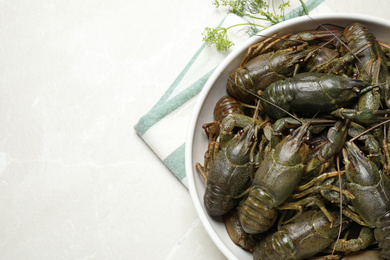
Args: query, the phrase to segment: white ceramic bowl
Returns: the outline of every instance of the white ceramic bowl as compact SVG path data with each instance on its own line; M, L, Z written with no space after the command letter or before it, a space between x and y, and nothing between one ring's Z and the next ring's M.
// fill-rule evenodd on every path
M226 58L216 69L203 88L198 98L190 124L186 144L186 172L188 180L189 189L194 205L201 221L212 240L224 255L229 259L238 259L242 260L249 259L253 259L252 254L236 246L230 239L226 231L222 218L217 218L209 216L205 210L203 202L203 197L205 190L205 182L199 175L194 167L196 162L203 163L203 156L207 148L207 139L202 128L202 124L214 121L213 116L213 111L215 103L224 95L226 95L226 84L231 71L238 67L242 60L248 47L263 38L255 36L249 39L242 45L229 55ZM271 35L275 33L279 35L283 35L287 33L308 30L315 30L318 26L317 22L321 24L333 24L342 26L346 26L354 22L360 22L366 25L377 37L377 39L386 42L390 43L390 21L366 15L358 14L337 13L335 14L311 15L311 19L307 17L300 17L283 22L273 26L261 32L261 35Z

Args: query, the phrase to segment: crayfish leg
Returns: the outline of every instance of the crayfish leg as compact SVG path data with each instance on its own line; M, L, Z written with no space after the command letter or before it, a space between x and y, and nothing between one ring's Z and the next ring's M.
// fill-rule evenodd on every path
M365 124L371 124L379 122L383 122L384 120L389 119L390 111L390 109L378 110L367 109L361 110L342 108L340 108L330 112L330 115L340 118L345 119L343 118L349 119L354 122Z
M330 41L334 40L335 36L336 36L340 35L340 31L335 29L331 29L333 30L321 30L305 31L294 34L291 35L281 47L283 50L283 48L287 48L305 42L317 40L320 40L324 42Z
M200 163L196 163L196 165L195 166L199 174L201 175L205 182L207 182L207 170L206 172L205 167L203 167Z
M360 225L364 226L368 226L366 222L364 222L364 220L357 214L350 209L348 207L347 209L343 209L342 211L343 215L345 215L346 216Z
M359 234L357 238L354 238L348 239L348 232L346 237L337 241L333 245L335 249L335 251L340 252L345 252L349 253L353 252L357 252L361 250L365 249L369 246L375 241L374 234L374 230L371 228L363 226L360 230Z
M278 207L277 206L278 210L297 210L298 212L297 216L292 217L292 219L284 222L287 223L299 216L299 212L304 210L303 209L310 206L317 206L324 214L332 225L334 221L334 217L332 217L332 216L326 208L325 205L322 200L317 197L319 196L311 196L313 197L309 197L293 202L285 202Z
M315 186L319 183L329 178L331 178L337 176L339 172L337 171L331 171L333 172L328 172L321 174L321 175L314 178L305 184L300 186L297 186L296 191L300 191L305 190L313 186ZM342 171L340 173L342 174L346 171Z
M291 34L286 35L280 38L275 40L278 34L274 34L268 38L258 43L254 44L249 47L245 56L240 65L240 67L241 67L250 60L259 55L267 52L271 50L274 45L275 45L282 40L281 39L289 37Z
M204 163L203 167L200 163L196 163L196 168L198 172L203 178L206 182L207 181L209 169L209 165L211 165L213 161L220 149L219 137L218 139L217 137L217 141L213 141L209 142L208 149L205 153L204 156Z
M209 144L211 141L215 141L217 137L219 134L220 129L219 128L219 123L216 121L208 123L202 125L203 130L204 128L205 133L209 140Z

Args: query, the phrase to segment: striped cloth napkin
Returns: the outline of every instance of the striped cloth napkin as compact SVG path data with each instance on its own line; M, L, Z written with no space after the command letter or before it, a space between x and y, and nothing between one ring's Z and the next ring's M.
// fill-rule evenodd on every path
M185 145L187 130L197 98L197 96L208 79L220 62L232 51L238 46L250 37L241 30L233 31L229 30L229 37L235 44L228 52L220 53L213 47L209 47L205 44L202 45L192 58L163 95L150 111L140 118L134 129L180 181L187 187L185 167ZM330 8L324 3L324 0L306 0L305 4L310 14L318 14L331 12ZM292 1L291 6L286 8L287 14L282 18L286 20L297 17L304 14L304 10L298 1ZM233 14L228 14L221 22L218 26L225 27L242 22L243 18ZM262 25L269 26L270 24L265 23Z

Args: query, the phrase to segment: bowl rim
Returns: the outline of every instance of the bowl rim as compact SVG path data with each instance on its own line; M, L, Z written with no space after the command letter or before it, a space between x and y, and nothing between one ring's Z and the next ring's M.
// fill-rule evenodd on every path
M195 127L204 102L211 89L223 70L241 53L243 49L247 49L251 45L260 40L255 37L251 37L226 56L222 62L218 65L207 81L199 94L189 123L185 148L185 168L190 195L196 211L199 218L208 235L223 255L229 259L238 259L228 247L223 242L219 237L206 215L207 213L203 210L201 202L199 199L194 178L193 164L192 157L192 148L195 131ZM366 14L341 12L339 13L334 13L314 14L309 16L303 16L287 20L271 26L257 34L260 35L268 35L275 31L291 26L291 23L295 24L312 20L327 20L334 19L357 20L364 23L366 21L371 23L384 24L390 27L390 20Z

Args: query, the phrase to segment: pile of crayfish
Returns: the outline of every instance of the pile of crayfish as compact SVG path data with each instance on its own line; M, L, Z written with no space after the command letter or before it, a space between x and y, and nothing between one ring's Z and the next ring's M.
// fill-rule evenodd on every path
M384 259L390 259L390 158L388 149L390 141L390 126L389 45L376 39L375 35L362 23L354 23L342 28L308 31L279 37L275 35L249 47L245 56L239 67L232 71L226 85L227 95L221 98L215 105L214 113L215 121L203 125L208 141L203 164L197 163L196 168L206 182L204 206L209 215L223 217L228 234L234 243L246 250L253 252L253 259L339 259L362 250L373 252Z

